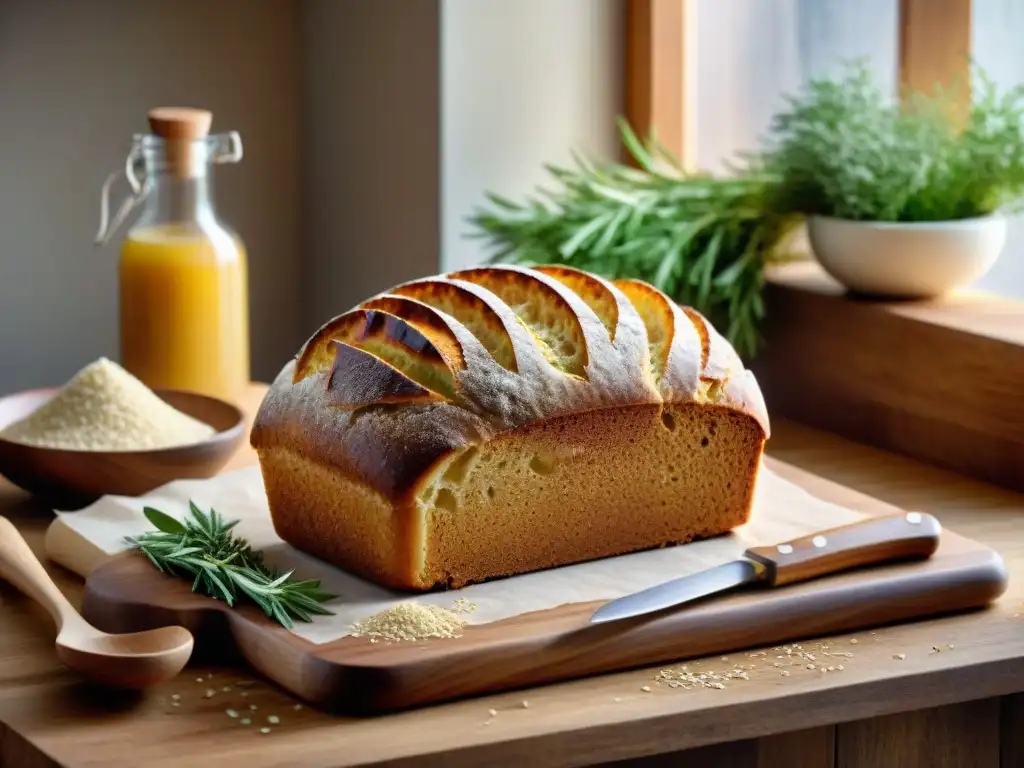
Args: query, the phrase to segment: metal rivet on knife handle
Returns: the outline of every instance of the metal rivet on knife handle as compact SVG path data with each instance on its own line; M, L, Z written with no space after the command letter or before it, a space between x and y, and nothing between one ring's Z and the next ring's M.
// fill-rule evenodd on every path
M942 527L937 519L925 513L901 513L893 515L871 517L846 526L820 532L781 544L750 548L744 555L766 566L766 582L776 586L805 580L853 568L891 561L926 558L932 556L938 547Z

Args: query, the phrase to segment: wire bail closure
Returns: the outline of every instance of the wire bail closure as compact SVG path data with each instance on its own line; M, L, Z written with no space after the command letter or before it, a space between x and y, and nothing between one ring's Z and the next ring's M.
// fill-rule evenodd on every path
M145 159L143 155L143 142L149 136L140 134L135 136L130 150L126 158L123 170L115 171L108 176L101 188L100 224L94 239L94 245L101 246L108 243L113 233L117 231L131 212L145 201L152 189L151 179L146 173ZM236 130L226 133L209 137L206 142L210 147L209 161L216 164L235 163L242 159L243 151L240 135ZM131 187L131 195L123 200L112 220L109 215L111 187L122 173Z

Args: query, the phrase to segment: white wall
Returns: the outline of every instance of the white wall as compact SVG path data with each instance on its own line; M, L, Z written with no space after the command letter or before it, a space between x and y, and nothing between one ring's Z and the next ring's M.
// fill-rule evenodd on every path
M0 391L63 383L74 371L101 355L119 356L116 263L120 237L102 250L91 245L98 222L100 188L107 174L123 165L133 132L146 131L146 109L164 103L204 106L214 111L214 130L237 129L242 133L246 156L239 166L219 166L215 177L218 209L242 234L250 251L254 374L267 377L299 344L300 265L298 187L300 80L300 5L289 0L177 0L173 3L136 0L10 0L0 3L0 343Z
M544 162L568 163L572 147L599 157L617 158L619 145L614 118L622 111L622 2L612 0L441 0L441 95L442 111L441 158L441 233L443 269L450 270L478 263L484 255L482 242L465 238L470 229L465 220L489 189L518 200L548 178L541 169Z
M438 272L440 242L439 149L439 31L438 0L305 0L303 24L304 90L302 118L303 180L302 220L305 276L302 299L302 324L307 336L323 322L396 283Z

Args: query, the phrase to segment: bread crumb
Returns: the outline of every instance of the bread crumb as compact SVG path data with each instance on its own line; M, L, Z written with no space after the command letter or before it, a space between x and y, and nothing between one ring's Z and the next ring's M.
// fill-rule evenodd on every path
M260 729L260 733L263 734L267 734L271 732L271 729L268 727L261 727Z
M704 672L692 672L687 665L674 669L665 669L658 673L655 680L672 688L681 688L685 689L700 688L720 690L726 688L725 684L733 680L750 680L749 676L746 670L739 666L731 670L723 672L710 671Z
M894 658L899 660L903 660L906 658L906 654L902 653L894 654Z
M252 722L251 718L247 717L240 719L240 724L244 725L248 725Z
M273 724L278 724L280 721L279 717L275 715L269 715L267 718L267 722Z
M849 644L857 644L858 642L859 641L855 638L851 638L849 642L851 643Z
M160 449L201 442L214 434L213 427L173 408L128 371L105 357L101 357L75 374L55 395L27 416L9 425L0 432L0 437L13 442L48 448L83 451L127 451Z
M494 717L497 715L497 711L492 708L488 710L488 713L490 717Z
M465 621L455 613L442 607L411 602L403 602L358 622L351 627L350 634L357 637L367 637L372 640L381 639L395 642L402 641L421 640L431 638L459 638L459 631L465 626Z
M453 611L457 613L474 613L477 609L476 604L470 602L463 598L459 598L454 601L454 606Z
M651 687L646 685L641 687L641 691L646 692L651 692Z
M790 672L787 670L783 670L781 673L782 676L790 676Z
M207 689L204 694L204 698L208 698L207 699L211 698L215 695L216 691L212 689Z

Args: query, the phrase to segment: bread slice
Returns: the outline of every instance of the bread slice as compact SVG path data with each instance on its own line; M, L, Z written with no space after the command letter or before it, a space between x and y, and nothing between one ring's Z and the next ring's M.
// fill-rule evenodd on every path
M725 339L697 311L677 305L654 287L636 280L612 281L564 266L519 267L505 266L469 269L398 285L323 325L276 377L257 415L250 439L258 454L275 530L291 545L388 587L412 590L451 587L721 534L748 521L769 420L757 382Z

